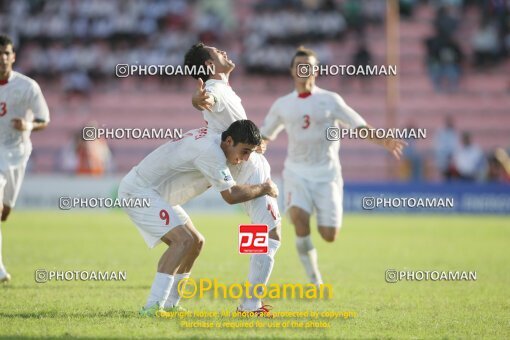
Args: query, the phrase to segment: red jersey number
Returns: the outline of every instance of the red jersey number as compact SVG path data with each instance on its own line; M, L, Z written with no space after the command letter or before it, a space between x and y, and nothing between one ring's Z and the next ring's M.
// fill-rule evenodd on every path
M304 122L302 126L303 129L307 129L310 125L310 116L308 115L304 115L303 118L304 118Z
M200 128L197 135L195 136L195 140L197 140L201 138L206 136L208 132L208 129L206 128Z
M162 209L159 214L160 218L160 219L165 221L165 225L169 225L170 221L170 217L168 211L167 211L164 209Z
M0 117L6 115L7 111L7 107L6 102L0 102Z

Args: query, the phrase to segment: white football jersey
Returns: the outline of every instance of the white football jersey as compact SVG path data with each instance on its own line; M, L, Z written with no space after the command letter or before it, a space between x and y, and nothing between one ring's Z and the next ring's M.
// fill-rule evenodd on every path
M204 118L207 123L208 128L218 133L225 131L235 121L247 119L246 113L242 105L241 100L225 80L220 80L210 79L205 82L205 91L212 94L216 98L216 102L212 109L212 113L204 109L203 114Z
M14 71L12 71L7 83L0 86L0 149L3 154L9 154L9 162L16 163L26 161L30 155L32 148L30 137L31 131L19 131L13 128L12 121L13 118L23 118L26 122L31 122L35 119L40 119L49 122L49 110L40 88L38 84L33 79Z
M180 205L199 195L212 186L219 192L229 189L236 184L230 173L225 155L221 147L221 136L205 128L201 128L189 131L183 135L183 138L170 141L159 147L143 159L134 169L136 174L135 185L156 190L168 202L172 205Z
M276 100L265 119L260 133L271 141L285 128L288 135L288 153L285 162L285 170L313 181L328 181L340 176L339 150L340 146L340 141L329 141L326 137L328 127L339 127L339 123L349 128L356 128L366 125L365 121L360 115L347 105L339 94L316 87L315 86L307 97L300 97L296 90L291 93Z

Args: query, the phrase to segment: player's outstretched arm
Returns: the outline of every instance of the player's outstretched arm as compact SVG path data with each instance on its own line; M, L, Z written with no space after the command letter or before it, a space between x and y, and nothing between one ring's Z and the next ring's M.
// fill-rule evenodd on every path
M370 141L374 143L382 146L390 152L396 159L400 160L403 153L403 148L409 144L404 141L399 139L387 138L378 138L374 136L374 138L369 138ZM375 129L371 126L366 124L366 126L357 129Z
M14 118L11 120L13 128L20 131L24 131L28 130L35 131L41 130L47 127L48 126L48 122L43 120L36 119L32 122L29 122L22 118Z
M205 86L203 81L200 77L197 81L197 86L195 91L192 97L192 105L198 110L202 111L206 110L210 112L212 111L212 108L215 103L214 97L210 94L205 91Z
M236 185L228 189L221 192L222 197L227 203L232 204L242 203L261 196L266 195L276 198L279 192L277 187L270 179L264 183L255 185Z

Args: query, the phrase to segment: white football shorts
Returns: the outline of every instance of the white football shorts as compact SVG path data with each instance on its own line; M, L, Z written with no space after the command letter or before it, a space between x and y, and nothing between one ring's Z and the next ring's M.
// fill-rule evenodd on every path
M153 189L144 188L136 183L133 179L134 175L134 171L130 171L123 179L120 184L118 192L118 197L122 199L132 198L145 199L150 199L150 207L133 208L129 207L124 209L141 234L149 248L153 248L161 242L161 237L177 226L186 224L191 219L180 205L171 206Z
M8 164L0 162L0 199L3 204L12 208L14 207L23 181L27 163L25 162L15 165Z
M290 207L295 206L300 208L311 214L316 210L317 216L317 226L340 228L342 224L343 206L343 181L341 177L333 181L321 182L311 181L300 177L289 171L284 170L283 174L284 188L284 198L286 212Z

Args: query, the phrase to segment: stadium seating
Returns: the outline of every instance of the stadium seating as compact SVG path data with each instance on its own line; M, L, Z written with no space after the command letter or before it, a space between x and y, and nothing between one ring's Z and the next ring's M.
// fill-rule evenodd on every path
M418 6L413 18L400 22L400 60L398 75L400 94L397 113L397 127L404 127L408 124L428 129L428 138L417 145L427 162L432 162L433 135L442 124L445 115L454 115L457 129L472 131L475 141L488 151L498 146L507 146L510 142L509 134L510 118L509 112L510 98L508 94L510 67L509 61L488 72L480 73L467 67L462 78L459 92L450 94L439 94L434 91L425 69L423 40L431 34L432 9L427 6ZM54 84L43 88L52 112L52 123L46 132L33 134L34 151L31 170L37 172L51 172L58 168L58 153L63 144L61 140L70 140L73 133L90 121L96 121L107 127L144 127L155 128L164 127L188 129L204 125L201 115L190 106L190 96L195 85L192 79L179 80L166 86L155 80L143 80L143 86L137 85L135 80L117 79L108 91L93 91L91 98L67 103ZM340 151L345 179L351 181L381 180L396 179L397 166L383 150L366 142L345 141ZM293 82L286 76L264 77L246 73L239 67L231 80L232 85L242 99L248 116L257 123L261 123L269 108L276 98L291 91ZM323 77L318 80L318 86L340 93L349 104L366 118L373 126L386 127L386 79L379 77L369 80L372 89L364 91L354 82L333 77ZM126 172L152 149L164 141L155 140L108 140L114 154L117 172ZM385 31L380 26L377 30L369 26L366 32L369 47L377 63L385 63L386 49ZM347 63L355 47L355 36L349 35L343 41L327 43L333 52L333 61L338 64ZM286 137L282 135L270 147L267 154L273 173L278 176L281 172L286 151ZM461 29L471 30L477 19L476 13L469 12ZM237 4L237 14L246 17L252 14L246 0ZM464 53L469 54L469 45L463 43ZM433 179L437 178L437 173L433 172L428 175Z

